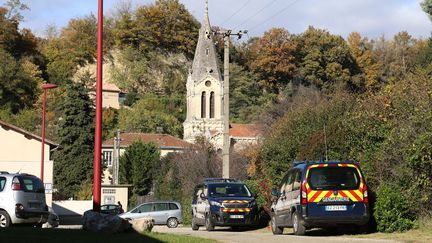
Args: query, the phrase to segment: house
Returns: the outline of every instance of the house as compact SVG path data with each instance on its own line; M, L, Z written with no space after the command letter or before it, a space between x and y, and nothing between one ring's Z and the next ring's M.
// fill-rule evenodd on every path
M113 138L108 140L104 141L102 145L102 151L103 159L107 166L107 170L104 171L104 177L103 184L110 184L109 178L111 175L110 171L115 163L114 163L117 158L117 154L122 155L126 148L136 141L140 141L144 143L148 143L153 142L158 146L160 153L161 157L165 157L168 153L177 152L181 152L190 146L191 144L183 140L167 134L140 133L120 133L119 135L120 139ZM116 144L116 150L114 147L114 141L119 139L119 144Z
M0 120L0 171L27 173L40 177L41 175L41 160L42 138L39 136L13 125ZM43 180L45 185L46 193L46 201L49 206L52 206L53 171L53 167L52 152L58 145L54 142L48 139L45 139L45 143L43 147L44 151L44 176Z

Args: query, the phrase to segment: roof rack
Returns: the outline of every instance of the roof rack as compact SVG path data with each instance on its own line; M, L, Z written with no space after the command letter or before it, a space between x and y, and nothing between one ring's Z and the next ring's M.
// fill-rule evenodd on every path
M204 182L236 182L239 181L235 178L206 178L205 177Z

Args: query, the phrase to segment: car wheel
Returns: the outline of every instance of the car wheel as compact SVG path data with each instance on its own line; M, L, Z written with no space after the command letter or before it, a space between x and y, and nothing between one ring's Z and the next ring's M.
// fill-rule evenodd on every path
M212 231L214 230L214 226L212 222L211 221L210 215L207 215L205 219L205 226L207 231Z
M296 235L304 235L306 230L305 226L301 224L299 218L299 214L296 212L295 211L292 215L293 234L294 233Z
M195 230L199 230L199 226L196 224L195 219L196 218L192 218L192 230L197 231Z
M275 215L271 216L271 225L272 231L274 235L278 235L283 233L283 227L281 227L277 226L275 216L273 216Z
M178 220L175 218L169 218L167 221L167 226L170 228L176 228L178 225Z
M10 227L11 223L11 221L10 217L7 212L3 211L0 211L0 227L4 228L6 227Z

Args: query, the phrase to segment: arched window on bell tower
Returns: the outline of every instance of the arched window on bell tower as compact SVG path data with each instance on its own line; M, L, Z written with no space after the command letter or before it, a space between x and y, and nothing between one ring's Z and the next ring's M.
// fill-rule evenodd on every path
M204 91L202 92L201 101L201 118L205 118L206 116L206 92Z
M210 118L214 118L214 114L215 112L214 113L215 104L214 106L215 101L214 96L214 92L211 92L210 95Z

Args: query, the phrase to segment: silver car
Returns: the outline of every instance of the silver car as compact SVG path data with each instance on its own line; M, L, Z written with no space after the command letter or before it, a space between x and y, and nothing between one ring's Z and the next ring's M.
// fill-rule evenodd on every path
M122 218L130 220L140 218L153 218L156 225L164 225L166 224L169 228L173 228L177 227L179 223L182 223L181 205L177 202L173 201L157 201L153 202L144 203L136 207L129 211L119 215Z
M38 177L27 174L10 174L7 172L0 172L0 227L8 227L14 224L31 224L40 227L47 221L49 213L46 203L44 186L42 181Z

